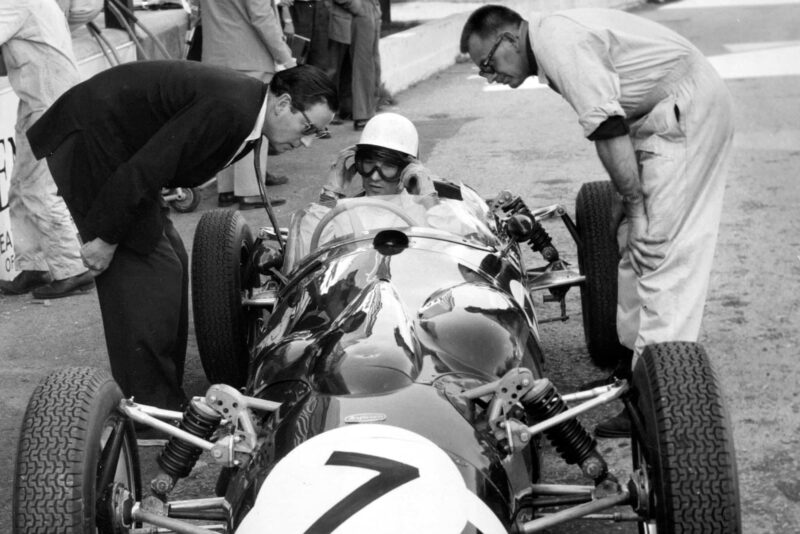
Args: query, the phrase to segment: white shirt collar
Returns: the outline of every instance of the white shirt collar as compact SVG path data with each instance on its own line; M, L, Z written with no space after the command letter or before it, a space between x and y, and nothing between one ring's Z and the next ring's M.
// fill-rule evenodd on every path
M250 133L242 143L225 166L229 166L245 147L248 142L257 141L262 135L263 125L265 121L268 97L269 95L269 89L265 97L253 128Z
M265 120L268 99L269 95L269 91L267 91L258 116L255 124L253 129L249 135L244 142L256 140L260 138L262 134L263 125Z

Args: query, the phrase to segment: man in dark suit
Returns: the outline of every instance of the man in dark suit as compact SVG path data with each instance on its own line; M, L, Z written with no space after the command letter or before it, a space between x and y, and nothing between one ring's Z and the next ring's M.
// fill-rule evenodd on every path
M279 153L305 145L324 130L339 105L333 85L321 70L306 65L277 72L270 85L232 70L186 61L156 61L124 64L100 73L66 92L27 132L36 158L46 157L52 175L74 219L83 242L81 253L84 263L95 275L112 373L126 396L135 396L138 402L178 410L185 399L182 384L188 325L188 259L181 239L167 216L160 195L161 187L197 187L251 148L247 142L265 136Z

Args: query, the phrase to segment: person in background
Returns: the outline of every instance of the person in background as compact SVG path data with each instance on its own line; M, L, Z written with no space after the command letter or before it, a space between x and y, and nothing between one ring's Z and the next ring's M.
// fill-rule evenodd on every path
M623 255L618 268L617 332L621 343L638 356L646 345L672 341L696 341L699 333L720 221L729 154L733 136L733 109L731 95L722 79L701 52L683 37L661 25L621 10L575 9L544 15L533 13L527 20L505 6L485 5L471 14L463 28L460 45L490 83L497 82L516 88L533 75L563 97L576 111L585 136L594 143L599 157L620 196L624 218L617 233ZM624 437L630 434L630 421L625 412L596 426L595 435L602 437ZM617 370L621 379L631 376L631 361Z
M10 218L15 251L15 266L19 273L12 281L0 281L0 292L10 295L19 295L33 291L34 298L51 299L70 296L93 288L93 278L81 261L77 232L63 200L57 194L56 187L45 162L36 160L24 133L62 93L81 80L73 52L69 25L76 27L93 19L103 6L101 0L16 0L0 3L0 50L10 84L19 99L15 129L16 156L9 189Z
M290 44L295 34L294 23L291 13L290 8L294 0L277 0L277 8L283 32L288 43ZM290 48L291 50L291 43Z
M289 7L295 34L309 39L308 53L305 59L306 64L312 65L327 71L330 63L328 40L328 30L330 11L328 0L292 0Z
M185 400L182 384L188 329L188 260L184 245L168 216L169 211L161 199L162 187L194 187L208 180L226 165L252 151L254 143L264 136L279 153L310 144L326 127L338 106L335 89L323 71L306 65L277 72L269 85L235 70L185 60L132 62L113 67L73 87L60 97L27 132L35 157L44 158L84 240L80 256L95 278L112 374L126 396L134 396L138 402L178 411Z
M369 119L374 116L377 110L379 89L381 81L381 70L379 46L381 23L381 13L379 0L362 0L361 9L353 11L351 47L352 85L354 129L358 131L363 129Z
M274 0L199 0L201 23L203 29L202 62L213 65L231 68L255 78L268 84L278 70L295 66L296 62L286 41ZM255 176L253 155L249 154L217 175L218 202L219 206L228 206L238 202L240 209L249 209L263 206ZM273 175L267 172L265 176L265 186L280 185L289 182L287 177ZM261 169L266 169L267 150L262 153ZM271 197L270 201L274 205L285 203L285 199Z
M363 9L362 0L324 0L331 2L328 33L329 63L329 74L337 88L339 97L340 107L339 113L332 123L341 124L343 120L352 120L352 67L350 46L352 38L352 22L354 14L360 13Z

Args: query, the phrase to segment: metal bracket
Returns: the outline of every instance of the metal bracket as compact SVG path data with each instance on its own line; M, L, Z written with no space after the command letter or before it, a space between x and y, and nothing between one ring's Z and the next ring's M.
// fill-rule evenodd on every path
M499 410L506 414L510 412L511 408L519 404L521 400L533 387L535 380L531 371L528 369L519 367L509 371L496 383L493 404L497 404Z
M221 438L213 447L212 455L216 458L232 457L233 450L245 452L252 452L256 446L256 433L255 424L250 409L261 411L274 412L282 405L279 403L246 396L233 387L223 384L215 384L208 389L204 401L213 409L221 414L223 418L229 420L237 431L232 435ZM230 437L230 441L225 440Z

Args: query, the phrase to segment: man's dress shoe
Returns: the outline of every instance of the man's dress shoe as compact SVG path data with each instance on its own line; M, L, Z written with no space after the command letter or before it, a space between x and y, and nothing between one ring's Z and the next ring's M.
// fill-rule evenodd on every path
M19 295L27 293L32 290L50 283L52 279L48 271L40 271L24 270L17 275L12 281L0 281L0 292L9 295Z
M90 291L94 284L94 278L90 272L86 271L84 273L60 280L55 280L49 284L33 290L32 295L37 299L54 299L66 297L82 292Z

